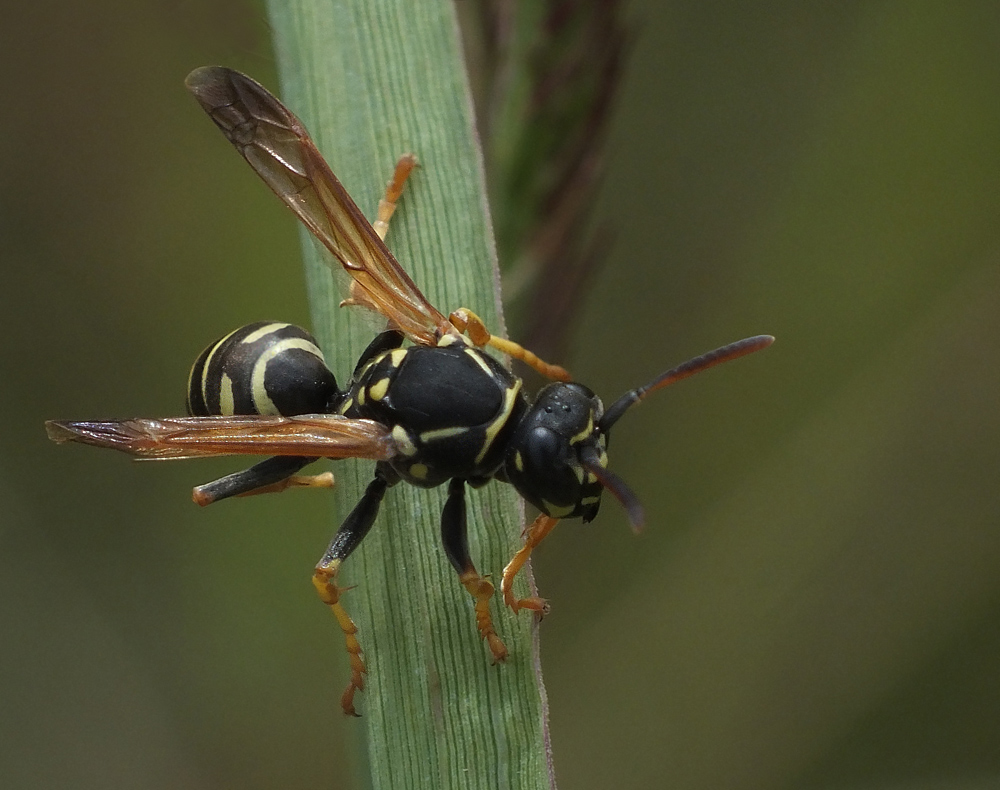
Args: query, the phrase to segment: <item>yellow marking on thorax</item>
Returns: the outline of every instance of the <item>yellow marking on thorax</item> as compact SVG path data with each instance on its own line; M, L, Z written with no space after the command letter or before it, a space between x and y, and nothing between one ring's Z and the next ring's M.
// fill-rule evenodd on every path
M470 339L463 335L449 332L443 335L438 341L437 346L440 347L448 347L456 344L460 344L472 347L475 346Z
M494 375L493 371L491 370L479 351L474 348L468 348L464 350L483 370L488 376L493 377Z
M426 480L429 470L427 465L420 463L414 463L409 467L408 471L411 476L420 480Z
M387 377L379 380L368 388L368 396L374 401L380 401L386 394L391 380Z
M408 433L401 425L397 425L392 428L391 434L396 443L397 447L402 455L407 456L412 456L416 454L417 450Z
M429 442L448 438L459 435L466 432L469 428L460 426L458 427L451 427L426 431L420 434L419 437L422 442Z
M481 463L490 449L498 434L510 417L517 397L523 383L518 379L504 391L504 403L500 413L487 427L482 448L475 460L476 465ZM484 366L486 365L479 360Z
M341 415L346 414L348 410L352 407L354 402L352 398L349 397L342 403L338 410Z
M398 368L402 362L407 353L407 349L398 348L390 352L389 356L392 367Z
M516 469L520 472L524 472L524 465L522 456L519 450L515 452L514 461Z

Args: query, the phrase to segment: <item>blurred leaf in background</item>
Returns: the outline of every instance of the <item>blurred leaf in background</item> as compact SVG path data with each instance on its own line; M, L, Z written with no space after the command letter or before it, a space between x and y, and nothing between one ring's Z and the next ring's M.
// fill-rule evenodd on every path
M554 610L541 627L557 772L564 787L778 788L982 787L1000 784L1000 417L1000 192L1000 7L992 2L661 3L637 0L630 7L634 40L610 132L607 175L594 216L614 229L615 243L581 312L568 359L574 373L608 399L704 349L759 331L779 336L774 348L656 395L617 427L611 462L644 498L650 524L637 540L612 502L592 526L562 525L537 554L536 573ZM268 317L308 324L294 223L215 134L181 86L191 67L219 61L275 85L262 11L256 4L228 1L198 4L45 3L11 9L0 37L5 111L0 126L0 296L3 439L0 457L0 784L21 788L354 786L347 748L355 731L335 713L342 671L338 636L307 582L311 567L334 527L322 494L295 493L199 510L188 502L189 487L233 468L225 462L141 465L44 440L43 419L181 412L188 364L208 341L238 324Z

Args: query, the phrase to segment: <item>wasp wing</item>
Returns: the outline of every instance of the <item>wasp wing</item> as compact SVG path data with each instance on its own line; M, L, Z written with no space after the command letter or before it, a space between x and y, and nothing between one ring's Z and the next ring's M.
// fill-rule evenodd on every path
M397 454L397 447L389 429L375 421L347 418L337 415L308 415L292 417L253 416L191 417L153 419L140 418L116 421L46 422L49 439L61 443L70 441L118 450L141 459L177 459L240 454L389 460Z
M352 301L377 310L417 343L435 345L440 335L453 330L447 319L432 306L395 259L324 160L300 120L260 84L245 75L223 67L202 67L190 73L185 83L207 113L256 172L338 260L363 293Z

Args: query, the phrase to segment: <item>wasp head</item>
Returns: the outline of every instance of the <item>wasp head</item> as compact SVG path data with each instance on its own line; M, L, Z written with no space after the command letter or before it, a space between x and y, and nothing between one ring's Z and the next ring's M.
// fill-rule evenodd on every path
M624 484L607 469L607 431L601 428L605 412L602 401L588 388L578 383L557 382L544 387L518 426L507 452L504 471L506 478L524 498L544 513L555 518L581 518L587 523L597 515L603 489L607 486L624 503L635 528L642 522L641 506Z
M692 359L661 374L645 385L626 392L605 410L602 402L589 388L577 383L553 383L542 389L536 400L518 426L507 452L503 473L525 499L547 515L556 518L581 517L586 523L597 515L602 491L607 488L622 504L634 531L640 530L644 520L643 509L636 496L621 479L607 468L607 448L610 429L625 413L651 393L706 369L768 347L775 339L770 335L759 335L732 343Z

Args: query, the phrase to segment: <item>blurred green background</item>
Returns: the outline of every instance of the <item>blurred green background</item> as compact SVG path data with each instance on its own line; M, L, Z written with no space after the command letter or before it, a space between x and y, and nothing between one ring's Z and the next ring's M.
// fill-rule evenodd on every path
M563 788L974 788L1000 787L1000 5L990 0L954 2L665 3L637 0L630 7L636 35L609 146L609 171L598 212L616 228L616 244L585 305L569 362L576 375L609 399L678 361L744 335L770 331L780 339L772 349L659 394L617 427L612 463L643 497L650 518L646 533L635 539L611 501L590 527L566 523L537 552L536 576L554 608L541 633L557 773ZM0 376L0 787L189 788L357 787L359 769L349 757L357 729L336 711L345 671L339 634L309 585L310 570L333 530L325 493L295 493L196 509L189 488L235 468L231 461L144 465L82 448L56 448L44 438L43 419L179 414L188 364L207 342L241 323L269 317L309 324L294 222L212 129L181 85L193 66L223 62L276 85L262 8L245 0L22 4L6 10L0 49L3 78L0 129Z

